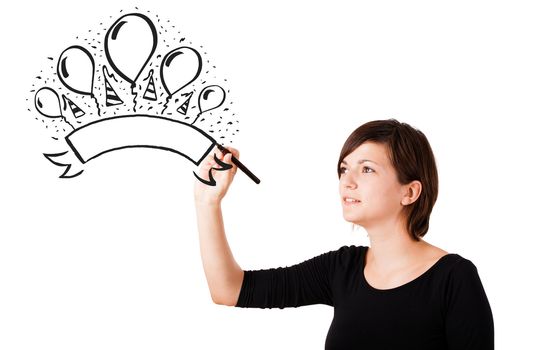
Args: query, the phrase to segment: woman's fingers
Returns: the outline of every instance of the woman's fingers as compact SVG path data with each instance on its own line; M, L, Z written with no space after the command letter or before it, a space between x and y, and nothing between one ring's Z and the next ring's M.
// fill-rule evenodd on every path
M225 154L223 159L225 163L230 164L232 165L234 169L232 170L236 170L236 165L232 162L231 158L233 157L237 159L239 158L239 153L236 148L228 147L227 145L226 149L230 152L228 152Z
M218 147L214 147L201 163L200 168L200 173L199 175L206 179L208 179L209 174L208 174L211 168L220 168L219 164L215 161L214 156L218 158L219 160L232 165L234 168L230 169L233 174L238 170L236 166L231 159L233 155L237 159L239 159L239 152L236 148L226 146L225 148L229 151L225 155ZM216 176L217 176L218 171L217 173L211 173Z
M239 151L236 149L232 147L226 147L232 154L235 158L239 159Z
M239 151L236 149L231 147L227 147L227 148L229 151L230 152L226 155L225 162L232 165L232 167L230 170L229 175L233 178L237 171L238 170L236 165L231 159L233 156L235 159L239 159Z
M220 147L215 146L217 147L214 147L215 152L217 155L218 159L222 159L224 158L224 154L223 153L219 148Z

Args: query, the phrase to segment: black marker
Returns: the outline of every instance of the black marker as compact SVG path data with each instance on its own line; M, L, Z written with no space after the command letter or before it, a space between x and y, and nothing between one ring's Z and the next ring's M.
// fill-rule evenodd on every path
M230 160L250 178L257 184L259 184L260 180L244 165L236 158L233 155ZM216 143L217 146L220 151L225 155L228 153L232 153L231 152L222 146L220 144Z

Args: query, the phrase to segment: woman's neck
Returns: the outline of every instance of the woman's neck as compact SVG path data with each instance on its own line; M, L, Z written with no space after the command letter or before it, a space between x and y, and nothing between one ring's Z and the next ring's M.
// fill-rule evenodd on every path
M426 241L421 240L417 242L413 240L406 230L400 228L390 227L392 228L374 229L367 230L370 241L370 247L366 255L366 265L372 266L374 270L383 271L392 271L403 268L412 264L420 257L424 249L430 246Z

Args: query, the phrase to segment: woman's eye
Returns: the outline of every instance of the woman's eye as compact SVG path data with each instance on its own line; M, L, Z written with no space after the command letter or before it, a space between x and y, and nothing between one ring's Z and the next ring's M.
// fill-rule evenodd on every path
M370 173L375 171L372 168L365 166L364 165L363 170L366 173ZM343 174L344 174L347 169L348 168L342 167L340 167L340 173Z

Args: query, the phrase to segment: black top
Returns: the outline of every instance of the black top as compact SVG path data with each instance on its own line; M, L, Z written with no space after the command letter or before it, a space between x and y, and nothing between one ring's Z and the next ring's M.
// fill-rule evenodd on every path
M364 276L365 255L369 247L352 245L339 248L292 266L245 272L237 307L275 308L296 307L315 304L326 304L334 307L334 317L326 338L325 349L405 349L418 350L465 349L494 349L494 328L492 312L476 267L473 263L457 254L448 254L440 258L432 267L412 281L393 289L376 289L369 285Z

